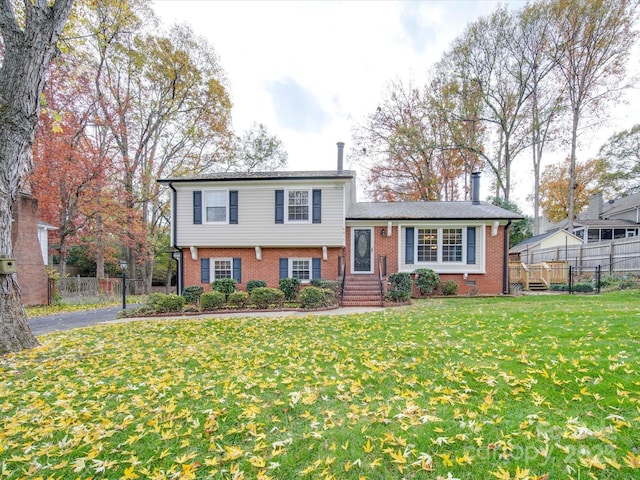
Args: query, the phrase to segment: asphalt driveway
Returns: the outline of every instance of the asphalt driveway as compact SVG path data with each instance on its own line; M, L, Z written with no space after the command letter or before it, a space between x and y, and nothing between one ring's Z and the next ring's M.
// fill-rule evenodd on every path
M101 323L106 323L112 321L116 322L117 313L122 310L122 306L113 306L103 308L72 312L63 312L45 316L29 318L28 322L33 334L36 336L54 332L67 330L89 326ZM135 309L140 305L128 305L127 308Z
M127 318L117 319L117 313L121 310L121 306L113 306L104 308L73 312L65 312L46 316L29 318L28 322L34 335L38 336L55 332L90 326L98 324L123 322L143 320L155 320L183 318L201 318L222 317L226 318L243 317L273 317L319 315L339 315L380 311L385 309L381 307L344 307L331 310L315 311L272 311L256 312L216 313L212 312L204 314L187 316L151 317L135 318ZM141 305L127 305L128 310L137 308Z

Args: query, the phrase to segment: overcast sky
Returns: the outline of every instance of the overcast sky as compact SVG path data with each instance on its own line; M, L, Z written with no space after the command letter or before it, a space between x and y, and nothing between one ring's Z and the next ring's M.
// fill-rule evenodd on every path
M281 139L289 155L289 170L327 170L336 168L336 142L345 141L348 154L352 124L374 111L389 82L394 79L421 84L429 67L438 60L469 22L489 14L502 2L515 9L525 4L521 1L497 2L493 0L405 1L259 1L155 0L154 9L166 25L177 22L190 24L196 33L207 38L214 48L227 75L233 104L233 128L239 135L254 122L265 124L270 132ZM521 168L515 181L522 184L518 201L524 207L525 191L529 189L530 168ZM629 109L618 109L619 127L611 126L612 131L630 127L639 120L629 120ZM345 168L354 168L347 155ZM609 129L603 136L603 142L610 133Z

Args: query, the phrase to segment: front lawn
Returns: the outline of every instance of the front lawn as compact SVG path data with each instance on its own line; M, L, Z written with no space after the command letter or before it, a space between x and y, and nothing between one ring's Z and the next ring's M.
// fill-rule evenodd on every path
M480 479L636 478L640 477L640 292L629 291L592 296L545 296L510 298L442 298L419 301L416 305L375 313L344 316L148 321L94 327L40 337L42 348L0 358L0 479L48 478L191 478Z

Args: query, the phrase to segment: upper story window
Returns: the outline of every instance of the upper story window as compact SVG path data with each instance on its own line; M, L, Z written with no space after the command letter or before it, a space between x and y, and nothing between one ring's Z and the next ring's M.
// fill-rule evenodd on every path
M227 223L228 201L228 192L223 190L217 191L208 191L204 192L204 205L206 214L205 217L207 223Z
M309 208L310 190L289 190L287 193L287 217L288 221L294 222L298 221L303 222L309 221Z

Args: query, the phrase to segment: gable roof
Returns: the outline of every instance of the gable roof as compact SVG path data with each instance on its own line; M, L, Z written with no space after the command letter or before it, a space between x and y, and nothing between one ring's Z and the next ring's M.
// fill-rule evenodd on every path
M210 181L215 182L228 182L248 180L253 181L278 180L328 179L351 179L355 178L355 172L350 170L331 171L276 171L254 172L217 172L200 175L175 177L173 178L159 179L158 183L177 183L200 182Z
M360 202L350 205L346 216L346 220L479 220L521 220L523 216L486 202L475 204L469 201L460 201L442 202L434 201L432 202Z
M607 202L605 202L602 208L602 216L605 218L628 210L632 210L636 208L640 207L640 193L636 193Z
M572 237L576 240L582 243L582 240L578 237L567 231L567 230L560 229L551 231L534 236L528 238L515 245L509 249L510 253L519 253L531 247L541 244L544 239L557 235L563 235L567 237Z

